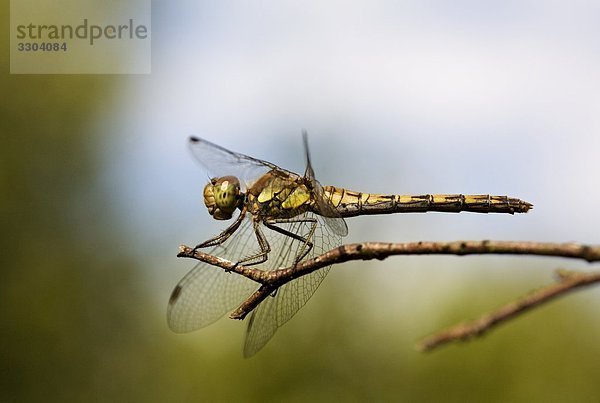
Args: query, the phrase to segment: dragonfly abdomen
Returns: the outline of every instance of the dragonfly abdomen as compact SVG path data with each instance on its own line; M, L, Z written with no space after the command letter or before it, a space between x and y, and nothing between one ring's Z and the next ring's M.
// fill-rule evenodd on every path
M333 204L343 217L350 217L363 215L401 213L434 211L445 212L506 213L510 214L527 212L533 205L519 199L506 196L452 194L398 195L388 195L372 194L357 192L331 186L324 187L325 195Z

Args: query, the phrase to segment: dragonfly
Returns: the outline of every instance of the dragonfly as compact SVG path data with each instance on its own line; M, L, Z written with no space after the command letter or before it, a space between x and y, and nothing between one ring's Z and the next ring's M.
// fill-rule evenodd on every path
M189 144L193 155L212 176L203 193L204 201L210 215L217 220L234 220L229 226L217 235L197 245L195 249L211 248L206 252L239 264L269 271L293 266L341 245L349 230L344 218L362 215L436 211L446 212L507 213L524 213L533 207L529 202L506 196L448 194L402 195L373 194L353 191L333 186L322 186L316 179L309 155L307 135L303 132L303 139L306 167L304 175L294 173L269 162L232 151L197 137L190 137ZM258 289L259 284L243 276L200 262L178 283L170 296L167 313L168 325L176 333L190 332L207 326L238 306ZM295 279L283 285L254 309L248 322L244 344L244 357L250 357L264 347L279 327L291 319L312 296L329 271L330 266Z

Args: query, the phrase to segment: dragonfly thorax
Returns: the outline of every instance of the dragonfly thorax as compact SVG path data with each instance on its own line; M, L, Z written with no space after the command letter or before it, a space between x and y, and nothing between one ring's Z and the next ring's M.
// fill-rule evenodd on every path
M211 216L218 220L227 220L231 218L236 209L240 204L243 199L243 195L240 188L240 182L235 176L225 176L220 178L212 178L210 183L207 184L204 189L204 202Z

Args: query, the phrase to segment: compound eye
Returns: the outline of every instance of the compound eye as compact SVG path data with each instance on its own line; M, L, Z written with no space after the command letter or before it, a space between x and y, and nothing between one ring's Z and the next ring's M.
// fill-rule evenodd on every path
M223 220L231 218L235 210L238 206L241 194L239 180L232 176L227 176L216 179L212 179L210 184L206 185L204 192L205 205L206 205L211 215L216 219Z
M214 185L211 180L211 183L208 183L204 188L203 194L204 198L204 202L211 216L214 216L217 207L216 203L213 188L214 190Z

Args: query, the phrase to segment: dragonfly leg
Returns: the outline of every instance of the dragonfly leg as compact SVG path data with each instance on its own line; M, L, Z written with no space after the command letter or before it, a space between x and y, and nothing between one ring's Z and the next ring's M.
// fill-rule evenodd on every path
M317 220L314 218L288 218L286 219L279 219L265 220L264 223L269 229L297 240L303 243L303 249L296 257L294 265L297 265L310 251L313 247L313 244L310 240L312 239L317 226ZM285 223L310 223L311 228L307 236L304 237L279 227L275 224L283 224Z
M218 235L195 246L194 250L206 247L214 246L222 244L229 239L231 235L235 233L242 223L246 213L245 209L243 209L237 219L227 228Z
M243 263L246 266L250 266L259 264L263 263L268 260L268 255L271 251L271 248L260 227L261 224L260 221L254 221L253 223L255 235L256 235L260 250L257 254L244 258L238 261L235 265L235 267Z

